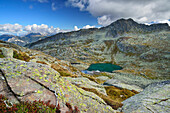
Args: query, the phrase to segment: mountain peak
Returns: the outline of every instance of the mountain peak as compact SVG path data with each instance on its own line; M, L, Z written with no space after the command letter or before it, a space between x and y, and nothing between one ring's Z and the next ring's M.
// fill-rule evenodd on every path
M118 19L117 21L114 22L136 22L131 18L127 18L129 19L120 18L122 19Z
M110 24L111 26L114 25L112 26L119 24L126 24L137 25L139 23L135 22L132 18L126 19L122 18Z
M42 35L39 33L28 33L30 34L25 35L25 37L29 37L35 35Z

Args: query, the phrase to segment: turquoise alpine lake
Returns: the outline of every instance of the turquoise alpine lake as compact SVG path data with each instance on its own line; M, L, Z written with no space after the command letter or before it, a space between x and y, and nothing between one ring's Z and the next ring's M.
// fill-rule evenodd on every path
M123 68L117 65L116 65L109 63L97 63L95 64L91 64L87 70L90 71L98 71L96 70L103 72L113 72L115 70L119 70L123 69Z

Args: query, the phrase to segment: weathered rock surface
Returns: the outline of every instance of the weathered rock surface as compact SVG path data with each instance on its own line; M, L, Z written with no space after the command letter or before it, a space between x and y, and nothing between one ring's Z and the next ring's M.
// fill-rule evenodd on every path
M164 82L153 83L149 85L140 93L135 95L124 101L123 100L123 104L122 111L126 113L169 113L170 109L170 81L162 81Z
M125 88L130 90L134 90L139 92L143 91L143 90L148 84L160 81L163 81L161 80L157 80L147 79L143 77L131 75L132 74L126 74L116 73L114 73L110 75L113 75L113 78L108 80L103 84L106 85L111 85L116 87Z
M106 103L99 97L93 93L88 92L81 89L70 83L70 82L59 77L61 75L60 74L50 67L46 65L29 62L21 61L14 59L9 60L4 58L5 59L0 59L0 67L4 72L6 76L5 76L8 82L8 84L11 88L13 92L17 95L17 98L21 101L28 101L41 100L46 101L51 100L51 104L56 104L55 90L58 94L59 96L59 99L58 97L60 103L64 102L68 102L75 106L79 107L81 111L86 112L92 112L100 110L107 112L113 112L112 108L106 105ZM11 98L11 101L16 102L16 98L12 97L14 98ZM8 92L2 92L7 96L8 96ZM2 91L4 91L6 87L2 87ZM1 79L1 84L5 82Z
M56 105L56 102L58 102L64 107L60 108L66 107L65 104L67 102L73 106L77 106L80 111L89 113L98 111L110 113L115 112L104 100L95 94L91 92L83 90L83 89L78 87L69 80L65 79L62 75L72 76L76 77L76 74L80 74L81 77L81 72L71 67L70 62L57 60L57 59L40 52L32 50L27 49L10 43L1 42L1 48L3 45L6 50L10 46L13 51L21 52L19 53L15 53L15 58L6 57L4 58L0 58L0 69L4 72L0 74L0 93L9 98L10 102L16 103L22 101L32 101L39 100L46 101L51 100L50 103ZM105 94L106 93L103 87L85 78L81 80L89 87L90 86L97 89ZM74 81L80 81L79 77ZM21 58L22 55L26 59ZM90 84L86 84L86 80Z
M101 93L104 93L102 94L107 95L103 85L100 85L94 82L89 80L89 79L84 77L74 78L66 77L68 78L63 78L69 81L70 83L74 84L79 87L91 88L95 89Z
M96 77L96 79L103 80L104 81L109 80L109 77L103 76L98 76L100 77Z
M4 47L0 48L0 49L5 57L13 58L13 49L11 48L5 48Z

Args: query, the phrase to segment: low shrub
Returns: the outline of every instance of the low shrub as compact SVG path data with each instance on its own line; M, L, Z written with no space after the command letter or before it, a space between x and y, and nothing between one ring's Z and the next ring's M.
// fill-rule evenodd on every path
M20 59L18 60L23 60L27 62L29 62L29 61L31 58L27 55L25 54L27 53L19 52L18 52L14 50L13 53L13 58Z
M69 70L64 69L60 66L56 66L55 64L51 64L51 68L52 68L58 72L59 72L61 76L66 77L77 77L77 75L74 75L69 72L67 71Z
M59 106L57 106L50 104L50 101L45 102L40 100L39 101L27 102L29 101L22 102L18 104L13 104L9 102L7 98L2 95L0 95L0 109L1 113L61 113L61 108L59 104L57 105ZM70 103L66 103L67 108L68 106L68 111L65 112L68 113L80 113L80 111L76 105L74 108L74 110Z
M2 52L2 50L0 50L0 58L4 58L5 57Z
M116 100L119 102L121 102L134 95L138 93L137 91L133 90L132 91L124 88L119 88L112 86L106 86L105 89L107 94L111 99Z
M36 63L39 63L47 65L47 63L42 61L36 61Z

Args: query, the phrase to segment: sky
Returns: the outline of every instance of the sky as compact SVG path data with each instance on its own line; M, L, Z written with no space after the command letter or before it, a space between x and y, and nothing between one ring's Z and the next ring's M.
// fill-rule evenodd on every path
M125 19L129 18L133 19L139 23L151 24L152 23L168 23L170 26L170 0L0 0L0 34L13 34L20 35L25 34L31 32L38 32L44 34L55 34L59 32L66 32L75 30L106 26L110 24L118 19L125 18Z

